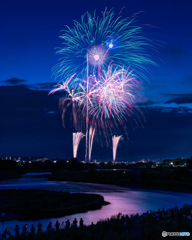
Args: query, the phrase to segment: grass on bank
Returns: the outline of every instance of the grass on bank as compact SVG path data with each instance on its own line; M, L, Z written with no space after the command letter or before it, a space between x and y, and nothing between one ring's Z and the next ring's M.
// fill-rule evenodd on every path
M96 194L74 193L64 192L60 191L38 190L7 189L5 190L0 190L0 212L6 212L5 216L11 214L14 219L19 219L34 220L53 217L60 217L76 213L85 212L89 210L94 210L99 209L103 206L110 203L105 202L103 196Z

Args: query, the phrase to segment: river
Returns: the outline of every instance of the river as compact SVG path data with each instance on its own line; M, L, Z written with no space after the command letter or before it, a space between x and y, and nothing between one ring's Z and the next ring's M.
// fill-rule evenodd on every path
M47 181L46 175L32 174L25 174L19 179L0 181L0 189L12 189L10 188L19 189L42 189L60 191L78 192L85 193L96 193L102 195L106 201L110 202L110 204L102 207L102 209L86 212L88 213L80 213L58 218L44 219L40 220L43 226L43 231L45 231L48 224L51 221L54 225L57 219L60 223L65 220L69 219L71 223L75 217L79 221L80 218L83 218L84 224L88 225L92 222L95 223L101 219L105 219L117 214L120 212L123 214L131 214L142 213L151 210L156 210L164 208L171 208L175 206L182 207L184 203L192 204L192 193L185 193L165 191L153 190L133 189L111 185L86 183ZM38 221L20 221L16 220L14 221L8 221L4 223L0 223L0 235L7 227L14 235L14 228L17 223L21 229L25 223L30 227L32 223L36 228Z

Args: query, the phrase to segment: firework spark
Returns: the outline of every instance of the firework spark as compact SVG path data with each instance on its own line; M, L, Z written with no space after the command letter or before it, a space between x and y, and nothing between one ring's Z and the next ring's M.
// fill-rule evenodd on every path
M91 72L96 67L101 67L105 68L112 61L117 65L129 67L135 70L140 77L145 77L144 72L147 71L147 65L150 64L155 65L146 52L147 48L153 45L151 41L142 35L143 28L141 26L137 26L137 18L129 18L123 19L120 15L115 19L115 14L111 8L108 12L106 8L105 11L101 13L101 17L97 16L95 11L92 17L88 12L81 17L81 22L74 21L74 29L67 26L60 37L63 43L62 47L57 49L56 53L61 55L60 61L53 69L54 78L59 78L64 81L76 72L78 76L81 73L86 72L87 67L91 68ZM87 54L89 63L94 68L87 66Z
M141 83L135 77L132 71L119 67L115 69L113 65L109 65L108 70L106 71L102 70L100 74L100 78L92 76L90 76L89 86L89 90L88 95L84 93L85 97L82 100L80 104L84 104L84 108L86 106L85 102L88 97L88 108L89 116L93 116L96 118L100 117L103 119L109 118L118 119L120 122L122 118L126 119L126 115L130 117L130 113L133 113L133 105L142 97L138 94L141 87Z
M63 125L65 128L65 119L70 110L74 125L75 131L84 131L86 127L84 124L86 114L88 109L89 125L93 126L99 134L96 135L101 139L98 141L104 141L98 135L103 135L108 146L110 143L111 135L120 134L119 127L121 128L128 137L125 126L125 121L129 120L133 127L137 125L137 119L142 121L140 117L143 119L143 115L139 108L135 106L138 101L142 102L141 89L141 81L138 81L131 70L115 66L111 64L108 67L107 71L101 69L100 78L92 75L89 76L89 90L87 95L86 82L86 76L82 79L74 77L64 83L57 88L52 90L53 93L61 89L66 91L66 97L61 99L60 100L60 107L62 110ZM77 84L73 85L74 80ZM87 100L88 102L88 108L87 107Z
M105 62L107 57L107 53L105 48L102 46L93 46L88 52L88 63L96 67L102 66Z
M117 147L119 143L119 141L123 139L122 136L123 135L119 136L114 136L112 137L113 147L113 164L115 162L116 158Z
M91 157L92 147L94 135L95 133L95 128L94 128L91 126L89 130L89 161L90 163Z
M77 158L77 152L79 144L81 140L85 135L81 132L76 132L78 133L73 133L73 158Z
M89 117L93 116L96 118L100 117L104 119L113 117L120 121L122 118L126 119L126 115L130 117L130 113L133 113L133 105L141 99L140 93L141 85L141 81L138 81L131 70L119 67L117 67L111 64L108 67L107 71L103 70L100 71L100 78L93 75L88 76L89 80L89 89L88 93L85 85L87 80L86 81L86 76L83 80L78 78L74 80L72 77L64 83L57 88L52 90L50 93L53 93L59 90L65 90L67 94L67 98L71 98L71 100L76 102L78 105L84 109L84 113L86 112L87 104L88 99L88 111ZM74 82L78 83L73 85Z

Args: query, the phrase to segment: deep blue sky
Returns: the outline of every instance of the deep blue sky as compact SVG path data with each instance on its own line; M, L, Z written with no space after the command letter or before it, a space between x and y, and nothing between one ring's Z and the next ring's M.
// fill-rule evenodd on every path
M98 13L108 7L109 10L112 6L117 14L125 6L121 15L125 18L142 11L139 15L140 24L152 24L154 28L146 25L143 30L147 37L160 44L156 46L157 52L153 52L152 59L158 63L159 67L150 67L151 76L149 76L150 84L146 84L144 91L146 101L144 110L146 121L143 126L136 129L129 128L129 142L121 142L117 154L117 160L138 160L142 158L159 159L165 158L188 157L192 155L191 147L192 143L192 48L192 18L191 14L192 4L191 0L124 0L118 1L110 0L101 0L83 1L75 0L68 1L60 0L24 0L2 0L0 12L0 67L1 71L0 78L0 107L1 111L0 120L0 156L11 155L23 156L28 155L41 155L53 157L71 158L72 154L71 134L70 129L62 129L61 113L58 108L58 102L62 92L48 97L47 94L53 85L54 80L51 74L51 68L58 62L59 56L55 54L55 47L60 47L62 42L59 38L60 32L66 24L73 28L73 20L80 21L81 15L88 11L92 14L96 8ZM102 148L96 140L93 145L93 159L111 160L112 156L112 148ZM84 139L80 145L78 157L84 159Z

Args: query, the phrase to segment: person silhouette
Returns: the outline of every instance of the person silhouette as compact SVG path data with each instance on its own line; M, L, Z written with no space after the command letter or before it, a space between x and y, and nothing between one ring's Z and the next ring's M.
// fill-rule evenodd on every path
M6 240L7 239L7 235L11 235L10 234L8 229L5 229L2 235L2 240Z
M84 222L82 218L80 218L80 228L84 227L83 226L83 222Z
M76 228L77 228L77 222L78 222L76 218L73 220L73 227Z
M33 224L32 223L31 228L30 230L32 235L36 234L35 233L35 228Z
M64 229L64 221L62 221L61 226L62 229Z
M59 229L60 224L57 219L55 226L56 230L60 230Z
M53 230L52 229L52 222L49 222L48 226L47 227L47 231Z
M28 227L26 223L22 228L22 234L25 236L27 232L27 227Z
M19 237L19 233L20 227L19 229L18 225L16 225L14 230L15 232L15 237L18 238Z
M69 229L70 225L70 223L69 219L65 222L66 224L66 229Z
M38 233L41 233L42 229L42 225L40 221L39 222L37 226L38 229Z

